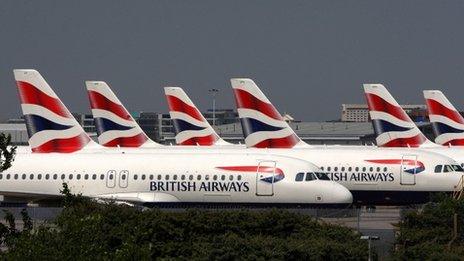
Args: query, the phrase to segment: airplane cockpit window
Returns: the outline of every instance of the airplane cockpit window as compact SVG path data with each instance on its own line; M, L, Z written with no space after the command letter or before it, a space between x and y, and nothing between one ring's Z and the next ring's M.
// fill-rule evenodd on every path
M310 181L315 180L317 179L314 173L313 172L309 172L305 174L307 175L306 176L305 181Z
M448 172L452 172L453 171L453 167L452 169L451 165L444 165L443 172L446 172L444 173Z
M436 166L435 167L434 172L436 173L440 173L442 169L442 165L438 165Z
M296 176L295 181L299 181L298 182L303 180L304 174L305 173L297 173Z
M330 179L326 173L320 172L315 172L315 174L319 180L330 180Z
M464 172L464 168L463 170L462 166L458 165L452 165L452 166L454 170L454 171L459 172Z

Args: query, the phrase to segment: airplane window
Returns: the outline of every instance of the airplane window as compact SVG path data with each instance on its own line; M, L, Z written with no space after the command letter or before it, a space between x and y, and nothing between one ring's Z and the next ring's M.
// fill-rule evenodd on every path
M234 180L233 179L233 175L230 175L229 178L230 181Z
M105 178L104 174L101 174L100 177L101 180L104 180L104 176Z
M92 177L93 180L95 180L97 176L96 174L93 174Z
M189 180L193 180L193 175L189 175Z
M138 175L136 174L134 174L133 179L136 180L138 179ZM112 175L110 175L110 179L112 179Z
M380 167L377 167L376 170L378 173L380 171Z
M25 180L26 178L26 174L22 174L22 179Z
M0 173L0 179L4 178L3 177L2 173L1 175Z
M205 175L205 180L209 180L209 175Z
M85 180L88 180L89 176L88 174L85 174L84 177Z
M362 170L364 173L366 171L366 167L363 167Z
M327 167L327 171L330 172L331 171L331 167Z
M242 176L240 175L238 175L237 179L239 182L242 178Z
M181 180L185 180L186 176L184 175L182 175L181 178Z
M144 173L141 177L142 180L145 180L146 179L146 175ZM125 179L125 175L123 173L123 179Z
M457 172L464 172L464 169L459 165L452 165L453 169Z
M334 171L338 171L338 167L334 167Z
M30 174L30 179L33 180L34 178L34 174Z
M150 175L149 178L151 180L155 179L154 178L154 175Z
M443 172L452 172L453 170L451 166L449 165L444 165Z
M387 167L384 167L383 171L384 169L384 172L387 172Z
M307 172L309 173L306 173L306 176L305 181L309 181L314 180L316 179L315 174L311 172Z
M342 167L341 170L343 173L345 171L345 167Z
M175 180L177 180L177 175L174 175L173 178Z
M10 179L10 174L7 174L6 177L8 179Z
M348 170L348 172L352 172L352 167L349 167Z
M213 180L217 180L217 175L214 175L213 178Z
M18 174L15 174L14 177L15 180L18 179Z
M225 175L222 175L221 178L221 180L225 180Z
M162 178L161 174L160 176L159 174L157 177L158 180L161 180Z
M69 177L70 180L74 179L73 178L73 174L70 174ZM40 174L39 173L39 175L40 175Z
M169 175L166 175L165 178L167 180L169 180Z
M302 181L304 176L304 173L300 173L302 172L296 174L295 182L296 181Z
M434 172L436 173L440 173L442 170L442 165L438 165L436 166L435 167Z
M62 180L66 179L65 178L65 174L62 174L61 177Z
M355 171L358 172L359 171L359 167L355 167Z
M37 178L40 180L41 180L42 176L42 174L38 174Z
M320 172L315 172L315 174L319 180L330 180L330 179L326 173Z
M324 170L324 167L321 167L321 170Z
M81 178L81 174L77 174L76 178L78 179L76 180L80 180Z
M197 178L197 180L201 180L201 175L198 175Z
M373 167L370 167L369 170L371 173L373 171Z
M46 173L45 178L47 181L50 177L50 175L48 174L47 175Z

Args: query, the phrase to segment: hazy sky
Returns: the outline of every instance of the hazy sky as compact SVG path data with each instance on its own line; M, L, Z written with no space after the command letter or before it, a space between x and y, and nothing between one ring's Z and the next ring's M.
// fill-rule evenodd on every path
M84 80L106 80L130 111L168 111L162 86L182 86L202 110L209 108L212 101L206 90L219 87L218 107L234 107L229 77L249 77L254 79L281 112L288 112L298 119L309 121L336 119L340 117L340 103L364 103L362 88L363 82L380 82L385 84L401 103L423 103L421 89L442 89L457 107L462 109L464 89L464 1L278 1L267 0L257 1L172 1L35 1L14 0L0 2L0 118L14 117L21 114L12 72L12 68L34 68L40 71L71 111L90 112L87 95L84 90Z

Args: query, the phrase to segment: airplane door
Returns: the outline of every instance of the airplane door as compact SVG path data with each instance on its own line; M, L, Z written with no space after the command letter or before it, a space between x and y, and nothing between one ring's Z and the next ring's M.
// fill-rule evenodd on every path
M417 165L417 155L404 155L402 156L401 167L400 184L403 185L415 185L416 181L415 182L416 177Z
M119 187L124 188L126 188L128 186L129 172L128 170L122 170L121 172L120 170L119 177Z
M272 196L274 193L273 187L274 189L275 174L276 162L274 161L261 161L258 166L256 174L256 195L259 196Z
M106 179L106 186L109 188L114 188L116 184L116 171L114 170L110 170L107 172Z

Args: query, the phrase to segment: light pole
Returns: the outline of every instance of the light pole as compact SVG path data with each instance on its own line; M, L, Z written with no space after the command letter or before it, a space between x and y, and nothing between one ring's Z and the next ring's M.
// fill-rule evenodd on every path
M371 249L371 240L378 240L381 238L378 236L372 236L369 235L365 236L361 236L360 239L363 240L368 240L368 261L371 261L372 260Z
M212 88L212 89L207 90L212 94L213 100L213 127L215 127L215 123L216 119L215 114L215 110L216 104L215 99L216 95L219 91L219 89Z

